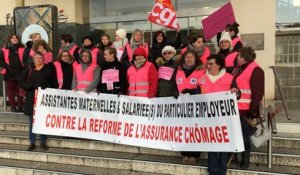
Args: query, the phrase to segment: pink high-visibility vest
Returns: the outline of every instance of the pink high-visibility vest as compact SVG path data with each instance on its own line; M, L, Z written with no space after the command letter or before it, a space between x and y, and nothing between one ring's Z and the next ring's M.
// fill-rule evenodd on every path
M204 74L204 70L194 70L192 74L188 77L186 77L184 71L182 69L178 69L176 75L176 80L177 88L179 92L182 92L182 90L187 89L196 89L198 85L198 81L200 77Z
M234 67L235 66L234 62L237 57L239 53L236 51L234 52L233 52L227 55L225 59L225 67Z
M81 63L76 66L75 74L77 79L77 84L76 89L82 91L84 91L90 84L93 80L94 76L94 70L99 66L95 64L93 64L89 65L85 71L83 72Z
M25 48L24 47L20 47L19 49L18 47L18 53L20 61L22 66L24 67L23 62L23 56ZM6 62L9 66L9 49L3 48L2 49L4 56L5 63ZM0 74L5 75L7 71L5 70L7 69L3 68L2 69L0 72Z
M129 61L130 63L132 61L133 57L133 49L131 48L129 43L128 42L125 46L126 48ZM141 46L140 47L144 48L144 49L146 52L147 57L145 58L148 58L149 54L149 48L147 43L145 43Z
M241 37L237 37L233 39L232 42L232 48L234 48L237 43L240 42L242 43L241 39L239 38Z
M205 49L202 56L199 57L199 58L202 62L202 64L206 64L207 63L207 59L210 55L210 51L208 47L205 47ZM187 51L188 47L184 47L186 48L183 48L180 52L181 55L185 55L183 54Z
M211 93L216 92L228 91L230 90L233 78L234 77L230 74L226 72L224 75L215 82L214 83L212 82L211 81L205 73L204 74L199 80L199 85L201 89L201 94Z

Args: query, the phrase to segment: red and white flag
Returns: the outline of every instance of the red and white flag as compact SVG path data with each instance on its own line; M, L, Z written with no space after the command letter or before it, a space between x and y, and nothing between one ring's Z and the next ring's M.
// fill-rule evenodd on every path
M148 21L165 27L173 29L177 29L179 26L174 8L172 4L171 0L156 0L156 1L153 8L148 17Z

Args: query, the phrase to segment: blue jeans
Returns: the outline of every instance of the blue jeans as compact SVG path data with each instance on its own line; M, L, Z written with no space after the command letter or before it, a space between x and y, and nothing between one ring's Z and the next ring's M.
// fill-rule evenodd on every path
M35 144L36 138L36 134L34 133L32 133L32 129L33 125L32 127L33 116L31 116L33 115L29 116L29 134L30 144ZM41 144L45 144L47 139L47 136L45 135L40 135L40 138Z
M208 152L208 172L209 172L215 175L226 175L227 169L227 165L229 157L229 153L225 152Z

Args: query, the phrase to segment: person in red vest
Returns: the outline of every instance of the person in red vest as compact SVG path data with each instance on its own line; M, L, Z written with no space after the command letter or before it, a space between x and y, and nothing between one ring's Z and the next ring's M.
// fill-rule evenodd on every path
M73 76L72 85L72 89L75 90L84 91L87 93L92 92L96 92L97 90L97 86L99 82L100 78L100 69L98 65L92 63L92 54L89 49L82 49L80 53L79 60L80 64L79 64L75 67L75 71Z
M144 34L142 30L138 29L136 29L133 33L129 44L128 42L125 47L125 49L122 56L121 57L121 61L128 67L129 67L133 59L134 52L135 50L136 49L140 47L144 49L146 54L145 53L145 58L153 63L154 63L152 59L151 61L150 50L148 43L144 41Z
M194 50L187 50L183 55L183 59L180 60L175 79L177 86L178 92L182 94L188 93L191 94L198 94L199 92L198 79L202 76L204 72L202 63L196 51ZM183 157L182 162L192 164L196 162L200 155L200 152L180 152Z
M207 69L202 77L200 77L199 82L198 82L201 89L201 93L204 94L218 92L233 90L231 91L236 93L237 89L234 82L233 84L233 76L230 74L226 72L224 59L217 55L212 55L208 57L206 65ZM229 153L227 152L208 152L208 171L210 175L226 175L228 159L229 159Z
M233 51L239 51L243 46L241 38L236 35L239 33L239 28L238 30L239 24L235 22L232 24L227 24L226 27L226 32L229 32L229 34L231 37L232 41L232 45Z
M158 74L154 64L153 64L147 60L147 54L143 47L140 47L134 50L132 64L127 71L127 77L129 86L128 87L128 95L131 96L147 97L150 98L155 97L157 93L158 79Z
M17 81L19 76L22 72L25 66L26 61L24 56L24 52L25 48L23 44L21 44L20 38L15 34L13 34L8 37L5 47L1 49L0 58L0 64L2 68L1 73L4 77L3 78L5 82L5 85L6 91L11 108L12 113L13 112L22 112L23 110L23 98L19 93L19 86L17 85ZM17 97L17 102L16 104L15 97Z
M32 52L31 54L35 54L36 52L40 52L44 54L44 62L45 64L49 63L53 61L53 55L49 46L46 42L47 41L41 40L39 41L37 41L33 46ZM30 55L32 56L34 55Z
M221 38L219 42L220 49L218 53L218 55L222 57L225 61L225 67L227 72L230 73L231 73L234 68L235 67L237 63L237 59L238 53L237 51L233 51L232 48L231 38L228 32L223 32Z
M79 48L73 41L73 37L71 35L67 34L62 34L60 38L61 40L61 49L60 47L59 53L61 53L63 51L67 51L73 56L76 61L78 61L79 53Z
M56 61L53 63L55 67L56 71L57 78L59 85L59 89L62 89L71 90L73 75L75 69L78 64L74 59L72 55L67 51L62 51L58 56L57 61Z
M249 167L251 146L250 143L250 136L256 131L246 122L245 118L252 119L260 116L259 109L259 105L261 104L264 94L264 72L260 66L255 62L256 54L251 47L242 47L239 53L238 60L238 66L234 69L232 73L235 78L238 87L241 93L241 97L238 101L238 105L239 111L241 118L241 122L244 141L245 150L242 154L242 160L240 163L241 168L246 169Z
M203 64L206 64L208 56L210 55L210 51L208 47L205 46L205 41L203 36L197 33L192 33L189 37L189 43L187 47L183 48L180 52L181 55L185 55L183 54L188 50L195 50L197 53L199 57L199 58Z
M101 67L101 66L105 61L103 53L100 49L96 47L91 36L85 36L82 40L82 47L79 52L83 49L87 49L90 50L90 51L92 55L91 64L95 64ZM80 64L80 59L79 62Z

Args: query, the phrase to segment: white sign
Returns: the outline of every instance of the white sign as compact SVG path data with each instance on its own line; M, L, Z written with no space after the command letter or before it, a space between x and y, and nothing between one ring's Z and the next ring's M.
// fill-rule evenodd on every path
M100 94L79 92L46 88L48 89L43 90L39 89L36 101L33 129L34 133L92 139L99 140L122 144L145 147L167 150L180 151L207 151L240 152L244 150L242 134L236 98L234 94L227 92L198 95L184 95L175 100L173 97L155 98L152 99L141 97L120 96L101 93Z

